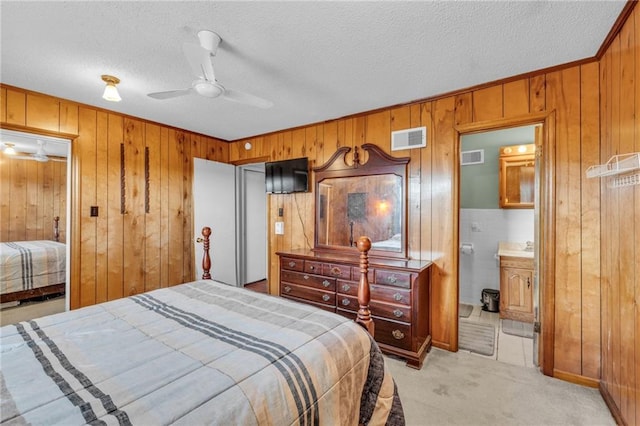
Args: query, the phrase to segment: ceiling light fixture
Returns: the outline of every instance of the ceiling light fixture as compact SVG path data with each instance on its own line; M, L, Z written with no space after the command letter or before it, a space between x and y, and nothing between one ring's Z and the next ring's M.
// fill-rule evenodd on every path
M121 98L116 87L116 85L120 83L120 80L116 77L108 75L102 75L101 78L106 84L103 95L102 96L105 100L113 102L117 102L121 101Z
M1 148L0 150L6 154L9 155L15 155L16 153L15 149L14 148L14 144L12 143L3 143Z

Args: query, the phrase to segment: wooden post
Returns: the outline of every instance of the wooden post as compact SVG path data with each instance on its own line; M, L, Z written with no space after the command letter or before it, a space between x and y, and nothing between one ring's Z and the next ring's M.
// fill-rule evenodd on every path
M358 297L359 309L357 315L356 322L364 327L372 337L374 334L374 323L371 317L371 312L369 307L370 299L370 289L368 279L368 252L371 247L371 242L369 238L365 236L361 236L357 242L357 248L360 253L360 277L358 289Z
M59 216L56 216L53 218L54 222L54 232L53 237L54 235L54 241L59 242L59 218L60 220Z
M202 230L203 240L202 238L204 252L203 257L202 264L203 272L202 279L211 279L210 271L211 267L211 260L209 252L210 246L210 240L209 238L211 234L211 227L204 227Z

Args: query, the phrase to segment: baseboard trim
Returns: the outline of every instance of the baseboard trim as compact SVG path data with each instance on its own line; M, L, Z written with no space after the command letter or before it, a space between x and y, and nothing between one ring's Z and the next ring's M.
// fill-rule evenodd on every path
M572 373L566 372L559 370L553 369L553 377L569 382L588 387L595 388L599 388L600 384L599 380Z
M615 420L618 425L627 426L627 424L623 418L619 408L605 386L602 382L600 382L599 389L601 395L606 404Z

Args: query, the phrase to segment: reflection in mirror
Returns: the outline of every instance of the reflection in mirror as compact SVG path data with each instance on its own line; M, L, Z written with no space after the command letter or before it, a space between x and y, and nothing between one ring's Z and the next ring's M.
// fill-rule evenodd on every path
M363 144L362 149L368 158L366 162L360 162L361 151L355 146L351 155L351 148L342 147L322 166L315 168L316 216L315 251L355 251L356 241L359 236L368 236L372 242L370 255L374 256L406 259L406 193L405 189L408 157L398 158L390 156L373 144Z
M402 178L397 175L387 174L383 175L360 177L328 178L319 183L318 241L325 245L331 245L355 247L357 236L366 235L371 239L373 248L380 250L398 252L402 250L401 241L402 223L401 219L402 205Z

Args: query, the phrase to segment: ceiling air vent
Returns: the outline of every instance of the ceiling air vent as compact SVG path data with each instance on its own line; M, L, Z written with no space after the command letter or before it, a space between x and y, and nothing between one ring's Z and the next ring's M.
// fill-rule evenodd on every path
M484 164L484 149L479 149L481 150L463 151L461 154L461 165L465 165Z
M391 131L391 151L399 150L426 147L426 127L419 127L410 129L395 131Z

